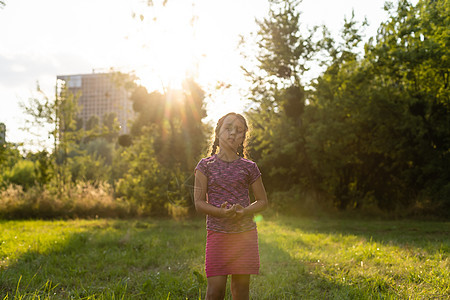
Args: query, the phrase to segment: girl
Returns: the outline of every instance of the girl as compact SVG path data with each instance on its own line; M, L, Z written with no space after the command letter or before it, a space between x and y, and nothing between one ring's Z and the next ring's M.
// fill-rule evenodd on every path
M249 292L250 274L259 274L259 256L256 224L253 220L253 214L264 210L268 204L266 193L262 181L260 171L255 163L243 157L244 143L248 129L246 121L242 114L230 113L220 118L215 129L215 137L210 158L202 158L195 169L195 179L194 198L196 210L207 215L207 234L205 267L207 278L207 286L206 299L224 299L228 274L231 275L231 290L233 299L249 299ZM251 186L256 201L250 204L249 191ZM218 146L220 151L215 154Z

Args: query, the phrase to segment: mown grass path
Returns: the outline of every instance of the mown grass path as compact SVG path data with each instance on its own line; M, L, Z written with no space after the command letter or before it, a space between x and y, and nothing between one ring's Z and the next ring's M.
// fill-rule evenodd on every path
M207 286L203 268L205 236L204 219L196 219L183 221L149 219L145 220L82 220L60 221L0 221L0 299L202 299ZM430 299L450 299L450 222L392 221L373 221L294 218L272 216L258 223L261 258L261 274L252 278L251 291L252 299Z

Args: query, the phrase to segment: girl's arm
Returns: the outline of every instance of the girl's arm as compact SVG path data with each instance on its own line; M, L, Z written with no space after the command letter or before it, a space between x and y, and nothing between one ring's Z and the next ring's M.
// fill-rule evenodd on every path
M206 196L207 178L200 170L195 172L194 197L194 202L196 210L201 213L206 214L217 217L234 217L236 214L236 208L234 205L228 209L226 207L228 203L226 202L223 203L220 208L214 206L206 202Z
M242 206L238 205L237 204L236 212L237 216L241 216L245 215L254 214L264 210L268 207L268 202L266 193L262 180L261 175L251 186L256 201L255 201L248 206L244 208Z

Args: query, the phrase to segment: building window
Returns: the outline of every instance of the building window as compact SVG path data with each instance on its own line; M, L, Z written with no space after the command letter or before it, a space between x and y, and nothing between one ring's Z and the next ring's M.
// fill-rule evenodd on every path
M70 76L68 82L68 87L71 88L81 88L82 84L82 80L81 76Z

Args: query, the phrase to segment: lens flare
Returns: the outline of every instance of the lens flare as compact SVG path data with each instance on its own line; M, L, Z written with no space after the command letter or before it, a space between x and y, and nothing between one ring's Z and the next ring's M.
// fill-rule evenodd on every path
M255 215L253 219L254 221L254 222L258 223L262 221L263 220L263 216L259 214Z

